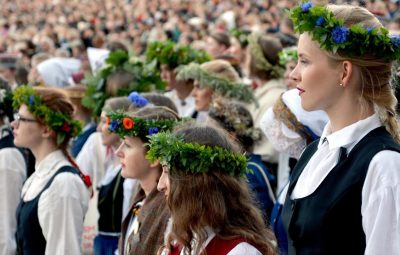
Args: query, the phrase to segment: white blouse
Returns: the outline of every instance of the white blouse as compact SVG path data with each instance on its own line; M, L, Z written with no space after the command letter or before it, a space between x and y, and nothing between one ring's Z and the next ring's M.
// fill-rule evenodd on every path
M361 209L363 230L366 236L366 255L381 254L399 254L400 248L400 153L388 150L384 150L376 154L372 159L370 163L362 191L362 202ZM372 130L382 125L377 113L365 119L357 122L333 133L331 132L330 123L328 123L323 132L316 152L312 157L302 172L294 189L291 195L292 200L305 197L313 193L322 182L337 163L338 160L340 147L346 148L348 154L360 140Z
M191 95L190 95L183 101L179 98L175 90L174 90L164 93L165 96L171 99L174 103L178 110L178 113L180 117L191 117L192 115L195 111L195 100L193 96Z
M38 203L38 216L43 235L46 240L46 246L45 255L81 254L81 239L83 231L83 221L87 210L89 199L89 191L79 176L75 174L67 173L62 173L57 175L50 187L43 192ZM31 175L25 183L22 190L22 199L26 202L33 200L41 191L55 173L62 167L71 164L59 149L58 150L46 156L42 161L37 163L35 172Z
M14 255L16 251L16 245L15 234L17 226L16 214L16 210L20 201L21 191L23 183L26 178L26 164L22 154L17 148L4 148L0 150L0 225L0 255Z

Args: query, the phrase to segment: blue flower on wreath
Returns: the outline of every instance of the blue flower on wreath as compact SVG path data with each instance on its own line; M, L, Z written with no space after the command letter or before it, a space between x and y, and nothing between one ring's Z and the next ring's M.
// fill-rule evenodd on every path
M145 106L149 103L147 99L140 95L138 92L134 91L129 94L128 98L132 103L134 105L139 108L141 108Z
M34 105L35 101L35 97L32 95L30 96L29 97L29 104L30 106Z
M150 136L155 134L159 132L159 129L156 127L150 127L148 131Z
M399 35L395 35L395 36L390 37L390 39L393 45L395 45L395 47L399 47L400 45L400 37Z
M367 27L366 29L368 33L371 33L373 29L372 27Z
M305 2L307 3L303 3L301 6L302 11L305 13L309 11L309 9L314 5L310 2Z
M110 123L109 127L109 131L114 132L116 131L119 125L118 121L114 120Z
M331 33L332 39L334 42L340 44L346 42L347 38L347 37L349 34L349 29L343 26L338 26L334 27Z
M316 26L318 26L322 27L322 25L323 25L325 21L324 17L320 16L322 17L319 17L316 21Z

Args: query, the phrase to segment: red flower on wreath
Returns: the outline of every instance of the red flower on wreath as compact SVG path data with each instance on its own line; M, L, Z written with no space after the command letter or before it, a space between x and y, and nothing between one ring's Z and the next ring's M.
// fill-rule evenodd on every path
M68 133L72 130L71 129L70 125L66 122L64 122L61 128L61 130L67 133Z
M109 125L111 121L109 117L106 117L106 124Z
M123 124L124 128L129 130L133 128L135 123L134 122L132 119L128 118L124 117L126 118L123 118Z

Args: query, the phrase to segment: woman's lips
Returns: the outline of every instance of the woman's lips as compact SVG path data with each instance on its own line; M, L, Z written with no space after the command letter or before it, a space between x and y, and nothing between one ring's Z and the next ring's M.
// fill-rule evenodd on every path
M297 87L296 87L299 91L299 95L300 95L305 92L305 90L301 88Z

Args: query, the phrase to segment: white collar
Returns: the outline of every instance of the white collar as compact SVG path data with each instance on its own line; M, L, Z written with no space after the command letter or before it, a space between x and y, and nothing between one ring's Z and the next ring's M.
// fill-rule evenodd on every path
M347 149L348 153L357 143L359 141L372 130L381 126L382 124L377 113L374 114L362 120L358 121L335 132L331 134L331 129L330 122L326 125L320 139L318 147L322 145L325 139L325 137L328 142L329 150L335 149L340 147L344 147Z
M68 162L65 156L61 150L57 150L53 152L52 152L46 156L43 160L35 164L35 174L40 177L44 176L48 174L53 171L57 171L59 169L55 169L56 165L60 163L62 161L66 161Z

